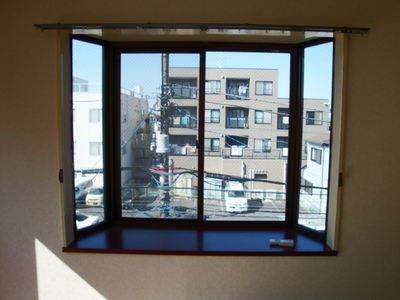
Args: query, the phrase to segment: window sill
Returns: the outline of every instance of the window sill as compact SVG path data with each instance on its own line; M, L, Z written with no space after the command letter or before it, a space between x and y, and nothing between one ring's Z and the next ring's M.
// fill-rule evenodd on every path
M238 230L216 229L186 229L152 228L110 227L87 235L76 240L68 246L63 248L63 252L86 253L135 254L182 255L240 256L336 256L338 252L331 249L323 242L291 229L252 229ZM284 247L270 246L269 239L294 239L294 247Z

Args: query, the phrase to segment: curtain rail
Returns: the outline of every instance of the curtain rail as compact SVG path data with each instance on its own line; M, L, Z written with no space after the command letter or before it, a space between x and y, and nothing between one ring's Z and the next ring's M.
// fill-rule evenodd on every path
M58 23L54 24L33 24L37 29L44 30L65 30L82 29L80 30L100 29L104 30L109 29L181 29L218 30L218 29L231 30L264 30L287 31L299 31L322 32L344 33L351 34L365 34L369 32L370 28L339 27L309 26L287 25L275 25L229 24L223 24L179 23L89 23L87 24L83 23L65 24Z

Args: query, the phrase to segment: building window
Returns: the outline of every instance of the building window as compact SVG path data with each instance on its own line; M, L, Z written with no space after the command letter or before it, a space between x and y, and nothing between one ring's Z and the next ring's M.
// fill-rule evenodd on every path
M127 121L127 109L121 109L121 121L122 123L126 123Z
M102 110L100 109L89 109L89 121L93 123L98 123L102 121Z
M90 155L93 156L101 156L103 153L103 146L102 142L90 142Z
M323 150L319 149L312 147L311 150L311 160L317 163L317 164L321 164L322 151Z
M186 107L180 106L182 107L176 108L173 112L173 113L169 118L171 127L193 128L197 128L197 108L195 107Z
M273 85L272 81L256 81L256 85L255 90L256 95L272 95L273 91Z
M226 108L226 128L248 128L248 109L246 109Z
M254 175L254 179L267 179L267 174L265 173L255 173Z
M208 94L220 94L221 92L221 81L219 80L206 80L205 83L205 93Z
M280 129L288 129L289 127L289 108L278 108L278 124L277 128Z
M181 99L196 99L197 97L197 78L170 78L170 86L171 84L173 94L172 94L174 98Z
M288 137L286 137L278 136L277 138L277 142L276 147L280 149L284 148L288 148L289 144L288 146L289 142L287 141L289 141Z
M256 110L255 113L255 124L271 124L272 122L272 111L270 110L266 111Z
M220 142L219 138L205 138L204 149L204 151L211 152L219 152L220 148Z
M181 147L185 146L189 146L191 147L196 146L196 136L192 135L171 135L170 138L170 144L173 145L181 146Z
M237 79L227 78L226 81L226 99L233 100L248 100L249 94L249 79Z
M323 112L321 111L307 111L306 114L306 125L322 125L323 117Z
M229 136L225 136L225 147L232 148L232 147L247 148L248 146L248 137L241 136L227 135Z
M205 122L208 123L220 123L220 110L218 109L206 109L205 112Z
M100 222L107 225L114 223L145 226L170 226L204 228L203 225L219 229L226 220L231 228L243 228L243 224L255 228L274 226L290 227L294 224L299 225L298 214L301 170L297 167L306 161L297 153L302 145L302 128L294 126L289 129L289 113L292 124L301 124L301 107L302 96L295 93L302 82L297 67L291 69L295 74L286 74L289 84L286 94L291 96L283 100L272 93L272 81L257 81L255 93L275 97L277 101L268 103L249 98L250 81L256 81L249 71L254 60L252 53L282 56L290 64L301 66L300 46L282 45L280 51L274 52L280 45L242 45L239 52L234 44L219 45L216 50L215 45L205 43L148 45L139 43L129 44L108 43L96 41L106 59L99 59L99 63L113 64L111 69L105 66L99 70L112 70L101 75L106 93L99 95L106 118L101 118L101 110L97 110L97 121L94 112L90 113L91 122L100 122L104 132L90 132L106 139L102 142L90 142L90 156L103 155L104 167L92 168L88 165L84 170L99 177L105 172L102 182L104 186L104 205ZM119 126L125 117L121 107L121 91L130 78L135 78L136 85L145 85L144 73L152 85L143 90L158 91L154 94L132 97L132 109L126 110L126 118L131 126ZM221 86L220 80L205 80L209 64L206 60L225 53L235 57L217 78L225 76L222 84L227 93L206 98L207 93L217 94ZM282 205L272 211L260 201L256 215L251 200L253 195L260 192L261 196L270 193L278 194ZM277 128L288 130L276 138L276 148L285 150L285 156L272 147L275 137L268 137L269 131L265 124L272 124L272 111L278 109ZM248 117L251 111L255 111L256 130L250 133ZM263 176L258 177L256 182L250 182L255 171L268 175L273 180L268 180ZM206 123L220 123L220 110L214 107L221 107L226 126ZM238 105L232 100L227 107L225 99L234 100L250 100L245 104ZM123 197L126 186L133 191L130 200ZM188 118L196 121L197 127L186 127ZM206 151L221 153L203 159ZM165 65L163 58L170 57L171 65ZM269 152L268 159L259 159L266 156L256 152ZM254 140L254 149L249 149L249 141ZM143 71L143 65L152 66L150 70ZM243 72L243 63L248 64L248 70ZM276 109L278 101L285 107ZM129 143L129 151L123 149ZM75 167L75 173L83 169ZM85 39L77 36L74 40ZM72 74L78 78L82 74ZM321 223L325 216L321 213ZM81 133L88 129L82 127ZM110 45L114 51L108 51ZM325 41L332 44L331 39ZM271 68L265 67L269 73ZM189 222L179 222L184 219Z
M255 142L254 147L256 152L271 152L271 139L255 139Z
M304 180L304 185L303 187L305 192L310 195L313 195L313 184L310 182L306 180Z
M123 155L127 154L127 140L123 140L122 142L121 149Z

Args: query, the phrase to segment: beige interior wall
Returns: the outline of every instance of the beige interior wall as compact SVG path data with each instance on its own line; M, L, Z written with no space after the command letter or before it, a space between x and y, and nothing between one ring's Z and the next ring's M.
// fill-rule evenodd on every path
M400 46L400 2L396 0L322 1L318 0L268 1L255 0L241 1L233 0L113 1L1 0L0 5L0 200L0 299L399 299L399 228L400 196L398 180L400 176L400 101L400 61L398 57ZM372 31L365 36L354 35L349 38L344 149L344 182L342 197L339 255L335 257L203 257L124 255L67 254L61 252L62 239L60 190L57 178L59 167L59 149L56 32L42 32L34 29L33 23L72 23L77 22L187 22L275 24L370 27Z

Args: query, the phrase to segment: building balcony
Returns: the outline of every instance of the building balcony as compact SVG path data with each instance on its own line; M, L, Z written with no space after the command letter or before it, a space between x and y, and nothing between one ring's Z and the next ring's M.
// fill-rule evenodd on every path
M197 128L197 122L195 119L185 116L174 116L170 118L169 126L173 128Z
M248 118L227 118L226 121L226 127L229 128L248 128Z
M173 91L173 98L176 99L197 99L197 87L181 87L178 85L173 85L172 89Z
M244 159L242 158L251 159L279 159L286 160L288 155L287 149L281 149L273 150L269 152L264 152L248 148L235 147L229 148L223 148L209 147L204 149L204 155L207 156L220 157L224 159ZM197 151L196 147L192 146L183 146L171 145L169 155L173 156L192 155L197 155ZM305 160L307 156L303 155L302 159Z

